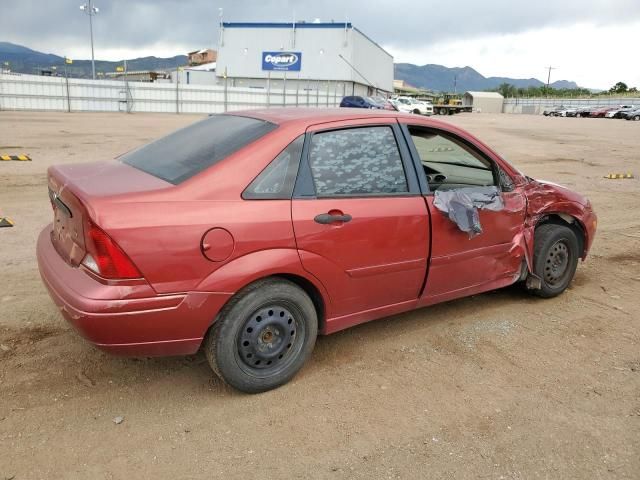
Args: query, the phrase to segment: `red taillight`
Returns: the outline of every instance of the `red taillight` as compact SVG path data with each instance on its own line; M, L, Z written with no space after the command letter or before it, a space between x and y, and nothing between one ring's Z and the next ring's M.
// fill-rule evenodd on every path
M141 278L142 275L133 263L117 244L101 229L92 222L88 222L86 236L86 245L87 255L83 261L85 266L104 278L111 279L124 279Z

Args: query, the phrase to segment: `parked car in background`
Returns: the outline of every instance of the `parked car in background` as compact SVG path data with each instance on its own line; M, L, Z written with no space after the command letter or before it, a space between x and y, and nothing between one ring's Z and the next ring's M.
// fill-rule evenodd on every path
M453 125L417 116L379 110L276 108L213 115L111 161L51 166L46 177L54 221L43 229L36 244L40 274L58 310L83 337L108 353L133 356L191 355L202 349L214 372L230 385L245 392L261 392L287 383L310 357L318 334L329 334L371 320L523 282L531 294L547 298L562 294L572 281L580 258L585 259L593 242L597 220L589 200L568 188L528 177L471 134Z
M621 118L622 114L623 113L630 110L637 108L637 106L631 105L621 105L616 108L608 111L607 111L605 115L606 118Z
M370 97L354 96L346 96L341 100L340 107L355 108L380 109L385 108L377 102L373 101Z
M640 107L637 108L628 110L620 114L622 115L619 117L628 120L640 121Z
M580 109L576 112L576 117L587 117L589 116L591 112L602 107L597 105L595 106L586 106Z
M614 110L615 110L619 107L606 106L605 107L601 107L590 111L589 116L591 118L604 118L607 112Z
M411 113L425 115L433 115L433 106L431 103L418 100L410 97L405 97L402 96L394 98L395 104L399 111L406 113Z
M578 107L574 107L570 108L567 109L565 115L567 117L577 117L579 112L586 107L579 106Z
M554 106L548 107L543 111L543 115L546 116L556 116L556 112L566 109L567 107L561 105L559 106Z
M398 111L397 107L392 103L391 104L390 100L383 97L377 96L373 96L375 97L367 97L371 102L375 103L385 110L396 111Z
M575 116L576 113L578 109L577 107L567 107L555 111L552 116L556 116L563 117Z

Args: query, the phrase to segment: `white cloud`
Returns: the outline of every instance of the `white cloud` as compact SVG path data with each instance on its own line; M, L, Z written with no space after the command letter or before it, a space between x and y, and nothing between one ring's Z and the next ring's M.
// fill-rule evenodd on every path
M454 67L471 66L485 76L508 76L514 78L537 78L546 82L547 72L546 67L550 65L558 68L551 73L551 81L566 79L574 81L584 87L607 89L619 81L640 88L640 64L633 52L637 46L637 36L640 31L640 22L616 26L585 23L562 27L552 27L532 30L513 34L480 36L476 38L436 43L420 48L397 47L392 44L385 46L394 56L396 62L414 63L420 65L431 63Z

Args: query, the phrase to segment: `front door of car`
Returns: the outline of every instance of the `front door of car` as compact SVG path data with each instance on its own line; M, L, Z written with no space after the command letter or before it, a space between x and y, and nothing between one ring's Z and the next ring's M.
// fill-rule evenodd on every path
M381 307L416 301L422 288L426 273L429 238L429 217L424 199L421 195L406 143L395 119L382 118L356 122L320 125L309 129L292 202L292 217L298 251L304 268L323 283L329 294L333 316L338 317Z
M523 233L526 208L525 194L515 187L504 170L479 147L451 132L432 128L410 126L404 130L410 140L410 149L420 162L429 191L425 197L431 213L432 248L428 279L420 304L428 304L500 287L513 283L520 273L525 254L525 247ZM479 187L494 186L499 188L504 207L497 211L486 209L478 210L482 233L471 237L434 206L435 192L470 187Z

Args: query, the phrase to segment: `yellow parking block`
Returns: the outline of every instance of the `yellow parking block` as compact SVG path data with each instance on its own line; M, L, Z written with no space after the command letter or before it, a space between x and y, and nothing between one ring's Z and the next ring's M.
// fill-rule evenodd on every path
M30 161L32 160L29 156L24 154L19 154L21 155L0 155L0 160L5 161L12 161L10 160L17 161Z
M634 175L630 173L610 173L606 175L605 174L604 178L609 179L633 179Z
M8 218L4 217L0 217L0 227L13 227L14 225L12 221Z

